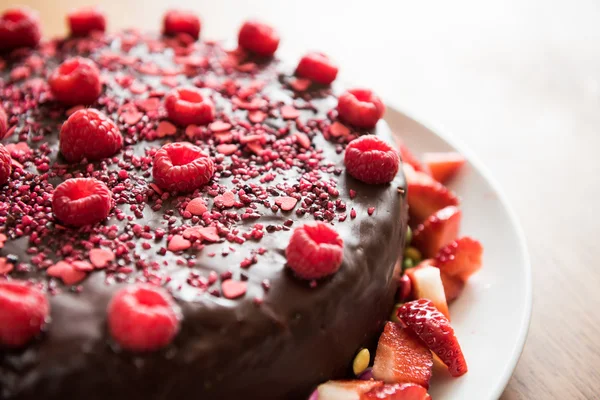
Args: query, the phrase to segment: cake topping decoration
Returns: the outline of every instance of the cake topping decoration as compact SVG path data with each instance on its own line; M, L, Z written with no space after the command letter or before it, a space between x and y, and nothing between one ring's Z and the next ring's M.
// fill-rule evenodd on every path
M102 182L93 178L71 178L58 185L54 192L52 200L52 210L54 214L62 223L76 227L93 224L102 221L106 219L112 206L112 194L106 185Z
M200 89L192 87L186 87L184 88L178 88L173 90L166 95L165 106L169 119L178 125L185 126L193 124L198 125L204 125L214 120L215 116L215 108L213 103Z
M296 75L303 77L324 85L329 85L335 80L338 72L338 67L332 63L330 59L325 54L317 52L311 52L302 57L296 69Z
M295 229L286 248L287 266L292 269L299 278L310 280L319 279L335 273L341 267L343 256L343 240L332 227L322 222L316 222L314 223L309 223Z
M43 292L35 287L31 286L24 282L10 281L0 281L0 345L11 347L21 347L26 344L41 332L44 328L49 317L50 311L50 307L47 299Z
M118 291L112 299L108 307L108 325L110 333L117 343L124 349L139 352L155 351L165 347L171 343L179 331L181 315L179 308L168 293L164 289L145 284L138 284L128 286Z
M195 40L199 39L201 28L201 23L198 17L190 11L174 10L168 10L164 17L163 24L163 34L170 35L187 34Z
M68 12L67 20L70 30L71 36L87 36L94 32L105 32L106 28L106 19L104 15L98 7L82 7Z
M89 258L94 267L100 269L105 268L107 265L115 260L115 255L113 252L106 249L95 248L89 251Z
M89 59L81 57L73 57L65 61L57 68L53 71L48 80L52 93L57 100L66 105L86 105L94 103L101 94L102 88L99 69L94 62Z
M12 159L10 153L4 145L0 144L0 185L7 183L10 178L12 166Z
M0 103L0 139L3 139L7 133L8 129L8 120L7 115L4 109Z
M247 21L242 26L239 32L238 41L239 46L244 49L261 56L269 57L274 55L278 47L280 38L277 32L270 26L264 23L256 21Z
M365 89L350 89L339 96L337 108L341 119L357 127L369 129L375 127L378 120L382 118L385 110L385 106L379 97L374 94L371 90Z
M19 8L12 8L5 11L0 17L0 52L13 50L22 47L36 47L41 38L40 23L37 12L25 7Z
M190 192L208 183L213 176L215 167L211 158L203 152L199 147L183 142L165 144L154 156L152 172L154 180L160 188L171 191Z
M242 281L238 281L231 279L227 279L222 282L221 287L224 297L228 299L234 299L238 298L242 296L246 293L247 289L247 283Z
M77 269L75 265L66 261L60 261L55 264L49 267L46 271L49 276L61 279L65 285L73 285L78 283L82 281L87 276L86 272Z
M374 135L366 135L354 140L346 147L344 161L348 173L353 177L363 182L370 184L380 184L392 182L399 170L400 161L398 153L386 143Z

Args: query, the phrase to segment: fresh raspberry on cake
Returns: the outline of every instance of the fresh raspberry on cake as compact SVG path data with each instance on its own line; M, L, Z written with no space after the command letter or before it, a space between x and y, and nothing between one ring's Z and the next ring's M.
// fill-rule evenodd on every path
M179 308L168 293L160 288L148 285L137 284L128 286L118 291L112 299L108 307L108 325L111 336L124 349L139 352L155 351L165 347L171 343L179 331L181 315Z
M332 83L336 78L338 72L338 68L325 54L317 52L311 52L302 57L296 69L296 75L313 81L321 84L328 85Z
M12 160L11 156L9 152L4 145L0 144L0 185L7 183L10 178L12 166Z
M431 400L431 396L427 393L427 389L419 385L410 383L404 383L402 384L387 384L375 387L363 395L360 400Z
M461 210L455 206L449 206L435 212L430 216L421 224L416 228L413 234L413 239L411 244L421 251L422 255L426 258L434 257L443 246L456 239L458 236L462 214Z
M363 182L370 184L380 184L392 182L398 172L400 162L398 154L394 149L385 142L374 135L366 135L356 139L349 143L345 150L344 162L348 173L355 178Z
M99 9L98 7L82 7L72 11L67 15L67 19L71 34L71 36L86 36L93 32L105 32L106 28L106 19L103 13Z
M102 182L93 178L71 178L63 182L57 186L54 192L52 200L52 209L54 214L58 220L67 225L76 227L94 224L102 221L106 219L112 207L112 194L106 185Z
M423 154L423 160L433 178L442 183L445 183L455 176L466 162L466 159L460 154L456 152L431 152Z
M430 300L424 299L420 299L406 303L398 309L398 317L404 325L418 336L440 359L448 368L451 375L457 377L466 373L468 369L460 346L448 319L436 308Z
M21 347L29 342L43 330L50 313L50 307L47 299L43 292L36 288L20 281L0 281L0 346L14 347Z
M169 119L180 126L187 126L192 124L197 125L202 125L207 124L213 121L215 117L215 108L212 100L198 89L193 87L188 87L184 88L176 88L167 94L165 102L165 106Z
M381 380L388 383L413 383L428 388L430 379L432 374L433 360L432 354L422 341L410 331L391 321L386 323L384 330L379 339L373 369L373 375L376 380Z
M94 103L100 95L102 90L102 84L100 78L100 72L97 66L92 60L81 57L74 57L63 62L51 75L48 80L52 93L57 100L66 105L86 105Z
M450 276L457 277L465 281L482 267L482 260L483 248L480 242L470 237L462 237L444 246L438 253L435 258L435 265L444 273Z
M7 51L22 47L36 47L41 38L40 23L39 18L37 13L29 8L22 7L20 8L12 8L5 11L0 18L0 51Z
M264 23L256 21L247 21L242 26L239 32L238 41L239 46L244 49L261 56L270 57L275 53L278 47L280 38L277 32L270 26Z
M212 159L198 147L187 143L182 142L164 145L161 149L157 151L154 157L152 174L155 182L160 188L171 191L187 192L191 192L209 182L213 175L215 168Z
M341 119L359 128L363 128L367 129L374 128L377 123L382 117L385 111L385 107L381 99L370 90L366 89L352 89L343 93L338 100L337 110Z
M100 160L112 156L122 148L123 142L123 138L116 124L102 113L98 110L89 108L79 110L72 114L63 125L60 132L60 150L65 159L70 162L77 162L85 158L89 161Z
M186 34L197 40L200 37L201 25L200 19L196 15L189 11L175 10L168 10L164 17L163 24L163 34L168 35Z
M292 269L298 277L309 280L322 278L331 275L338 271L342 263L343 257L343 240L333 228L325 223L321 222L308 223L295 229L290 239L286 252L287 266Z
M0 139L4 138L8 130L8 118L6 113L4 109L0 103Z

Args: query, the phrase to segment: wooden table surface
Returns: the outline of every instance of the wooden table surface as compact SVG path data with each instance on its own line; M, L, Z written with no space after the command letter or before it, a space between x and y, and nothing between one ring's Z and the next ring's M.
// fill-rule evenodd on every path
M434 1L287 1L183 0L177 6L195 10L203 17L203 38L233 38L242 20L255 16L275 24L283 37L280 53L293 59L310 48L325 51L341 65L341 78L374 89L393 104L430 127L447 132L471 149L487 166L504 189L525 230L532 259L534 280L534 313L524 353L502 399L600 399L600 290L599 247L596 240L599 219L594 208L600 192L600 162L597 154L600 144L600 4L592 0L574 0L567 2L532 0L479 1L475 0ZM161 16L169 3L157 0L99 0L109 17L109 29L135 26L145 29L159 29ZM18 0L40 11L46 35L63 34L65 13L74 6L96 3L88 0ZM10 0L0 0L0 10L12 5Z

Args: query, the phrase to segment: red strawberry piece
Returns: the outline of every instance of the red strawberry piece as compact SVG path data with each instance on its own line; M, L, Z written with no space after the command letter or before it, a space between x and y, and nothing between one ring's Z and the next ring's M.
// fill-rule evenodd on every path
M12 160L11 156L9 152L4 145L0 144L0 185L7 183L11 176Z
M359 400L431 400L431 396L427 393L427 389L419 385L410 383L405 383L401 384L387 384L382 386L378 386L363 395Z
M233 299L241 297L246 293L247 289L247 283L242 281L236 281L232 279L229 279L222 282L221 287L224 297L228 299Z
M179 331L181 315L179 308L168 293L162 289L148 285L139 284L126 287L118 291L112 299L108 307L108 325L110 333L117 343L124 349L137 352L142 352L159 350L171 343Z
M381 99L370 90L366 89L352 89L343 93L339 98L337 107L340 118L354 126L368 129L373 128L382 117L385 111L385 107Z
M0 103L0 139L3 139L7 133L8 129L8 118L6 113L4 109Z
M422 386L428 388L430 379L432 374L433 358L431 353L424 343L410 331L391 321L386 323L384 330L379 339L373 369L373 375L376 380L381 380L387 383L414 383Z
M99 69L93 61L89 59L81 57L76 57L65 60L58 68L56 68L50 76L48 82L55 98L60 102L67 105L86 105L94 103L101 94L102 88Z
M420 223L425 220L430 216L443 208L450 206L457 206L460 202L455 194L440 183L430 178L428 180L420 179L412 182L407 175L408 187L408 192L407 196L410 216L413 218L415 223ZM422 173L416 173L426 176L428 176Z
M242 26L239 32L238 39L238 45L242 48L260 56L269 57L275 53L278 47L280 38L277 32L270 26L264 23L256 21L247 21Z
M80 226L89 225L105 220L110 212L112 204L112 196L111 192L106 185L102 182L93 178L72 178L63 182L57 186L53 194L52 205L53 212L57 219L67 225L78 227Z
M199 197L192 199L187 205L185 210L189 212L193 215L202 216L207 210L207 208L206 203L204 199L200 197Z
M446 182L456 175L463 165L465 164L466 160L463 156L455 152L444 152L434 153L432 152L423 154L423 161L427 166L433 178L442 183Z
M441 271L450 276L457 277L465 281L473 274L481 268L482 262L483 247L480 242L469 237L462 237L446 245L440 250L435 259L435 264Z
M406 275L411 279L412 295L412 299L419 299L423 298L431 300L438 310L442 312L446 317L450 318L448 306L440 270L432 264L432 260L423 260L417 267L406 270Z
M317 52L311 52L302 57L296 69L296 75L302 77L307 78L315 82L326 85L331 84L336 78L338 71L338 67L334 64L331 61L325 54Z
M22 347L43 331L50 313L50 306L46 297L40 290L25 283L20 281L0 281L0 345L15 348Z
M163 34L168 35L175 35L183 33L189 35L196 40L199 39L201 28L201 24L200 19L196 15L189 11L175 10L168 10L164 17L163 24Z
M449 206L437 211L426 219L423 223L419 225L413 234L412 245L419 249L424 257L429 258L434 257L443 246L454 240L458 237L462 213L456 206Z
M447 302L450 303L459 297L463 290L465 285L465 281L457 277L452 276L448 275L441 271L441 277Z
M89 108L80 110L72 114L63 125L60 132L60 150L65 159L70 162L77 162L85 158L90 161L95 160L100 160L112 156L122 148L123 142L123 138L116 124L102 113L95 109Z
M156 183L160 188L171 191L191 192L209 182L214 173L214 164L211 158L202 152L200 148L191 144L182 142L165 144L161 149L156 152L153 163L153 177Z
M433 304L430 300L424 299L419 299L405 304L398 309L398 318L423 341L440 359L448 368L451 375L457 377L465 374L468 370L462 351L454 332L448 320Z
M370 184L382 184L391 182L395 177L398 172L399 166L399 157L397 152L385 142L374 135L365 135L354 140L346 147L344 161L348 173L353 177L363 182Z
M191 247L191 242L183 237L182 235L174 235L170 241L169 240L168 249L169 251L176 252L185 250Z
M383 382L371 380L342 380L338 381L329 381L318 386L318 400L362 400L364 394L377 387L384 386Z
M214 120L215 116L215 108L213 102L198 89L193 87L187 88L176 88L167 94L165 102L165 106L169 119L180 126L195 125L201 125L206 124Z
M98 7L81 7L70 12L67 16L67 20L70 28L71 36L87 36L92 32L105 32L106 28L106 19L103 13L99 9Z
M333 228L322 222L317 222L313 223L309 223L295 229L286 248L287 266L292 269L298 277L309 280L322 278L332 274L338 271L342 263L343 257L343 240Z
M94 267L100 269L104 268L111 262L115 260L115 254L111 251L104 249L96 248L89 251L89 257L90 261Z
M0 52L7 51L22 47L36 47L41 38L40 21L37 13L29 8L22 7L20 8L12 8L5 11L0 18Z
M398 139L398 145L400 150L400 154L402 162L409 165L416 171L420 172L429 173L427 169L412 152L402 141Z
M284 211L289 211L293 209L297 203L298 200L296 198L288 196L282 196L284 197L279 197L275 199L275 204L276 204Z

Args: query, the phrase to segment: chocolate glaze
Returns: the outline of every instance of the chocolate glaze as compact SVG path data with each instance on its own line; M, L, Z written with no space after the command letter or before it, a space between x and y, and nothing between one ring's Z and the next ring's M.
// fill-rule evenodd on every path
M286 229L266 234L260 241L236 245L227 242L208 245L197 254L195 269L202 273L232 271L234 277L247 276L249 289L243 298L231 300L199 292L185 283L190 267L175 264L180 257L169 252L164 256L156 256L156 250L166 244L164 240L141 254L149 260L168 261L165 271L172 280L168 285L183 311L182 328L174 343L166 349L152 354L136 355L121 350L110 339L106 329L106 309L111 296L123 283L107 283L106 272L94 272L83 282L80 294L68 289L50 297L52 320L43 336L22 350L0 350L0 398L15 400L190 399L306 399L315 386L329 379L349 377L352 359L360 347L373 346L392 308L396 287L393 270L404 239L407 216L405 197L396 188L406 186L401 171L391 184L372 186L360 183L343 172L338 178L339 198L356 210L357 218L333 223L344 241L344 261L338 273L312 287L308 282L297 279L285 266L285 249L292 231ZM272 97L290 100L293 92L283 87L279 74L285 68L273 62L262 66L262 78L268 77L269 86L264 90ZM310 214L299 216L294 212L271 212L263 210L265 214L257 221L265 225L281 225L290 218L294 227L314 219ZM312 140L314 147L323 149L327 159L343 169L343 153L337 154L334 145L318 133ZM26 239L8 240L0 255L15 254L23 263L28 260ZM162 212L171 205L169 201L157 212L145 207L143 223L155 228L166 228ZM326 92L312 103L317 107L317 115L323 117L336 105L335 97ZM259 246L268 249L249 270L240 270L239 263ZM60 162L57 143L58 123L54 122L54 133L45 137L53 150L50 158ZM48 280L45 273L35 271L27 273L13 273L10 279ZM386 123L381 121L373 132L392 144L392 135ZM65 49L46 61L50 66L56 65L69 53ZM117 99L129 95L110 84L106 91ZM227 112L229 99L217 97L218 109ZM148 143L140 142L130 147L141 155ZM151 57L141 48L132 50L142 59ZM292 181L299 173L289 169L284 177ZM226 258L219 253L230 246L236 248ZM260 284L266 278L272 284L266 292ZM125 227L124 223L112 218L108 223ZM218 183L232 186L229 179L221 177ZM349 197L350 188L357 191L355 199ZM368 207L376 207L373 216L367 214ZM255 304L254 297L262 298L262 305ZM284 125L282 119L269 122ZM208 257L209 252L216 252L218 256Z

